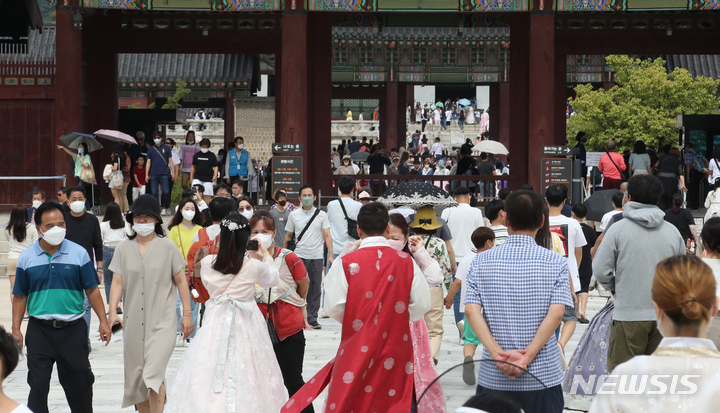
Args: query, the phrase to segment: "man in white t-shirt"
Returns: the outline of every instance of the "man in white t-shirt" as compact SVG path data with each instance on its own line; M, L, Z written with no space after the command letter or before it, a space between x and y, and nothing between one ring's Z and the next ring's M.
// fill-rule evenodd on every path
M443 153L445 149L444 145L441 143L441 139L438 137L435 138L435 142L432 146L431 149L431 153L435 156L436 160L437 161L441 160L443 156Z
M340 199L332 201L328 203L327 210L328 217L330 224L330 231L333 242L334 259L340 254L345 246L346 242L353 242L357 240L348 234L348 219L356 221L359 211L362 206L360 202L354 200L352 195L355 185L355 181L348 176L341 176L338 182L338 187L340 191Z
M327 246L329 255L328 266L334 261L333 242L330 231L330 224L327 214L323 211L317 209L314 205L316 198L313 188L306 185L300 189L300 199L303 208L296 209L289 215L285 228L286 232L285 243L286 248L291 240L296 236L296 245L294 252L303 261L310 279L310 284L307 296L307 314L308 324L314 329L320 329L321 325L317 321L322 293L323 247L323 241ZM303 233L307 225L307 230Z
M574 332L577 320L576 311L578 304L576 292L580 292L579 267L582 257L582 247L587 244L581 227L577 220L563 216L561 211L568 194L567 187L563 185L553 185L547 189L545 195L549 210L550 230L559 234L564 243L570 276L570 288L575 308L571 310L566 309L562 320L563 324L558 341L563 351L565 346L572 336Z
M614 216L623 211L623 204L624 192L620 191L612 195L612 202L615 209L604 214L601 220L600 230L604 232L607 228L610 221Z
M484 226L483 216L481 210L470 206L470 191L465 187L458 187L454 193L454 198L458 202L458 206L445 209L440 216L446 223L450 230L452 237L450 242L455 253L455 263L451 263L453 266L453 271L457 271L457 263L461 261L466 255L473 255L475 248L471 240L472 233L479 227ZM462 342L462 332L463 328L462 317L459 309L460 303L460 295L456 294L454 305L455 320L458 326Z

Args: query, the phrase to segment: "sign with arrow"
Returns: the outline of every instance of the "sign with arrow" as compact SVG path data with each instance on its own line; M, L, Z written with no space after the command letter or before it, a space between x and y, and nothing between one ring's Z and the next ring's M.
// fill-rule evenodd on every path
M299 153L303 153L303 144L299 143L272 143L272 154L282 154Z
M542 155L557 156L570 156L576 154L576 148L568 146L554 145L547 145L542 147Z
M543 194L550 186L559 184L568 187L568 198L572 200L572 159L563 158L559 159L555 158L550 158L541 160L542 170L541 175Z

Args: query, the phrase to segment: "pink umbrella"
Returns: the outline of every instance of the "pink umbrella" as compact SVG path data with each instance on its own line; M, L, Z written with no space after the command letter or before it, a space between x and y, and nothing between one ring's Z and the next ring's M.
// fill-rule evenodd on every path
M102 138L117 142L123 142L131 144L137 144L137 141L131 136L119 131L102 129L95 132L94 131L94 135L98 138Z

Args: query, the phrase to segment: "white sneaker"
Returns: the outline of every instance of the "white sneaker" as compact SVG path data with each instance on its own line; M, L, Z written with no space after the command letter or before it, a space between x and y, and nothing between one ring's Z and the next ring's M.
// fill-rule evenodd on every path
M183 337L182 333L176 333L176 343L175 347L176 347L180 348L185 347L185 341Z

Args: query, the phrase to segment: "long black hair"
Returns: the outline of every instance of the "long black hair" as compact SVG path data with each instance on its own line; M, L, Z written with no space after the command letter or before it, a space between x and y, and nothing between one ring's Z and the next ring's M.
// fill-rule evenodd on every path
M182 223L183 219L182 210L187 203L192 203L195 209L195 215L192 220L192 223L196 225L203 226L205 222L204 216L199 210L197 203L190 197L186 197L179 202L177 211L171 220L168 226L168 232L174 227Z
M553 251L553 245L552 236L550 231L549 214L549 207L545 204L544 213L544 222L542 227L538 229L535 238L536 243L540 246L548 249Z
M16 204L11 213L9 222L6 226L6 231L12 234L13 238L18 242L22 242L26 239L27 231L26 223L28 219L28 212L24 205L20 204Z
M716 253L720 253L720 217L713 217L704 223L700 236L704 245L705 249L714 251Z
M223 274L230 274L235 275L241 270L244 260L248 241L251 233L251 227L248 220L243 216L236 213L232 213L221 221L220 243L216 258L212 265L213 269ZM230 226L237 226L236 230L231 230Z
M122 212L118 204L114 202L111 202L107 205L103 221L104 222L110 221L110 229L120 229L125 227L125 221L123 217Z
M409 233L409 226L405 218L402 214L396 213L392 213L394 214L389 214L389 221L390 225L396 227L401 230L401 231L407 239ZM411 253L409 246L409 237L403 249L403 251L407 253Z

